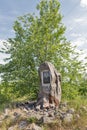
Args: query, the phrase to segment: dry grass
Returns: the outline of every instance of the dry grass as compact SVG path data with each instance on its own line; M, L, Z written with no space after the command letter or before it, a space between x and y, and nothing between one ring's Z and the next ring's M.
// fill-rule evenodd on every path
M46 128L43 130L87 130L87 113L83 113L83 115L81 115L80 119L76 120L78 121L75 120L71 123L66 124L63 122L61 122L60 125L58 120L56 123L50 123L52 124L48 123L50 124L45 124L44 128Z

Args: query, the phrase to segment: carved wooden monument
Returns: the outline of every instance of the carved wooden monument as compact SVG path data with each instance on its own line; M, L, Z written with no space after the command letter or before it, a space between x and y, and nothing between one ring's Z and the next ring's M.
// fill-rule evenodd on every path
M39 68L40 84L40 89L37 102L37 105L39 105L44 108L53 106L54 107L58 106L60 102L61 98L61 77L60 75L55 68L50 62L45 62L41 64Z

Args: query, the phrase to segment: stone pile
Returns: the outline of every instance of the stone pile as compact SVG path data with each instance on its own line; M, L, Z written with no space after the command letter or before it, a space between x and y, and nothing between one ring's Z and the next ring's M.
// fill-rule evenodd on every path
M68 108L68 106L66 102L65 103L61 103L59 107L60 108L53 107L47 108L49 107L45 108L41 108L40 105L36 106L36 101L33 102L31 101L32 102L28 101L30 102L16 103L14 106L14 108L19 109L26 113L26 116L31 117L29 118L33 117L37 118L37 119L42 121L40 122L47 123L52 122L53 120L57 118L61 120L62 121L67 122L71 122L75 116L76 119L81 117L80 116L80 115L75 113L75 109L73 108ZM14 112L14 116L16 116L16 117L20 115L20 113ZM6 110L6 114L4 115L8 115L7 109ZM84 108L85 107L80 108L83 110ZM86 106L85 109L87 109Z
M51 123L52 121L52 124L55 120L59 120L57 121L60 122L60 127L63 121L64 124L69 124L73 122L74 121L78 121L80 118L80 113L78 113L76 112L74 108L69 108L68 104L65 102L66 103L61 103L59 106L59 108L52 107L48 108L40 108L40 106L36 106L36 101L32 102L33 101L29 102L31 101L23 103L16 103L12 106L15 108L11 111L11 108L6 108L6 109L5 113L1 116L0 117L0 125L2 125L3 121L7 119L11 118L11 121L14 122L19 122L17 128L20 130L24 129L27 130L43 130L42 127L41 127L34 122L28 123L27 120L29 119L33 119L37 120L40 124L47 123ZM80 112L82 111L86 111L84 112L87 113L87 108L86 106L82 106L80 109ZM11 126L7 129L10 130L14 130L15 127L13 126ZM18 121L20 118L23 118L23 120Z

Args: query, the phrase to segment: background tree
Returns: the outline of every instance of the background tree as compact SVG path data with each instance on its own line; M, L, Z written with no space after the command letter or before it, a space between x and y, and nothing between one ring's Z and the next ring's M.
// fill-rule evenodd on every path
M81 84L81 80L83 71L84 68L82 64L78 59L78 53L75 52L75 47L72 47L70 42L68 42L64 35L65 33L65 27L62 22L62 16L60 12L60 4L58 0L41 0L41 2L37 5L37 9L39 12L39 16L28 14L18 18L16 22L15 20L14 26L15 36L16 37L8 39L9 46L8 48L7 43L5 47L8 49L5 52L3 49L3 52L10 54L10 58L6 60L10 61L8 62L4 65L1 66L1 70L3 82L6 82L7 86L9 86L8 89L12 89L14 94L15 92L17 96L19 96L27 94L30 96L35 97L34 96L38 90L39 83L38 74L38 68L41 63L45 61L49 61L53 63L60 72L62 76L62 84L63 96L66 98L72 98L76 97L79 93L79 89ZM12 84L13 87L11 87Z

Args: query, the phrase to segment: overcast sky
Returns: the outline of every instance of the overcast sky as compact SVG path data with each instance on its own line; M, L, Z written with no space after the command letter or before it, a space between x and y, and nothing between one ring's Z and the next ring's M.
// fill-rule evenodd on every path
M63 23L65 24L66 28L66 34L65 34L68 40L72 42L73 45L77 45L78 47L78 49L80 49L84 50L85 54L83 55L87 55L87 0L60 0L61 6L61 12L64 17L63 18ZM0 0L0 49L2 46L3 41L8 39L9 38L14 37L14 33L13 29L12 25L13 27L14 22L17 18L18 17L28 13L33 13L33 12L37 13L36 10L36 5L41 1L39 0ZM6 56L0 53L0 63L3 63L3 58Z

